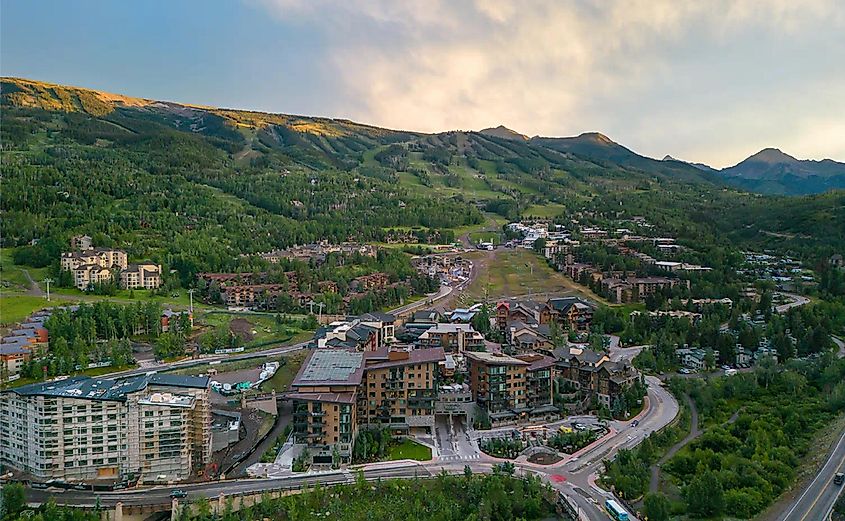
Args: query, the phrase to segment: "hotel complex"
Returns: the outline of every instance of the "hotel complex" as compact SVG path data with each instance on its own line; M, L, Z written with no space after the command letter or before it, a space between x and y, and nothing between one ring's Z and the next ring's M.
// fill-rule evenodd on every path
M0 393L0 463L39 480L81 481L138 479L145 482L156 482L182 480L203 469L211 457L211 416L208 398L209 378L153 374L114 380L73 377L62 380L27 385Z
M342 463L351 461L352 444L361 426L386 427L399 434L408 434L418 430L432 434L434 426L434 411L438 380L438 364L446 359L442 349L356 351L345 349L320 348L312 350L291 385L291 392L286 395L292 400L294 413L293 432L297 441L307 444L314 463L332 463L333 454L336 449Z

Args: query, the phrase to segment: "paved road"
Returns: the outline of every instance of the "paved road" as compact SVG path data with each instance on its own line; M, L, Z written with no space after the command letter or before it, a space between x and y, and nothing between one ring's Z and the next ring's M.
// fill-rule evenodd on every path
M833 485L833 476L838 472L845 472L845 432L843 432L826 463L815 478L799 497L793 505L783 516L779 517L779 521L814 521L826 519L843 487Z
M258 491L286 489L298 489L318 483L329 485L354 482L356 472L347 470L310 474L300 474L271 479L255 479L233 480L195 484L182 484L177 487L187 492L189 500L200 496L217 497L221 494L234 494ZM161 486L125 491L96 493L88 491L71 490L61 493L54 490L28 490L28 500L32 503L42 503L52 496L60 504L80 506L90 506L95 504L98 496L103 507L112 507L118 502L128 505L162 505L170 503L169 493L175 486ZM424 465L404 465L400 467L369 469L364 473L367 479L402 477L411 478L415 476L428 477L432 475Z
M203 365L213 362L223 361L227 362L287 354L306 348L310 341L306 341L286 346L279 346L266 349L234 354L205 355L195 359L189 359L172 362L157 363L129 370L112 373L103 376L109 378L124 377L147 373L153 371L165 371ZM441 286L437 293L431 294L425 299L401 306L388 312L397 315L406 314L444 298L452 292L453 288L446 286Z
M658 491L659 485L659 476L661 466L679 451L683 447L701 434L698 424L698 413L694 403L688 395L684 395L691 412L691 426L690 433L683 439L671 447L664 456L659 459L650 469L650 480L649 491L653 493Z
M646 436L670 423L678 414L680 410L679 405L672 395L661 386L657 378L648 376L648 406L640 418L638 427L631 427L628 422L612 422L610 426L618 431L617 435L608 438L585 453L576 453L577 459L571 459L564 464L562 473L568 481L556 487L585 513L587 519L596 520L606 520L607 516L600 507L610 495L606 492L593 486L598 473L603 469L603 461L614 456L621 448L630 449L639 444Z
M784 313L792 308L801 306L806 304L810 302L809 298L800 295L789 293L778 293L792 300L791 302L784 304L776 306L775 309L778 313Z
M782 516L778 517L778 521L813 521L826 519L843 488L832 484L833 476L838 472L845 472L845 430L835 445L827 461L816 477L807 487L793 504ZM838 353L839 358L845 358L845 342L837 337L831 337L839 348Z
M558 465L545 467L528 463L516 463L518 473L535 474L546 480L578 507L585 519L606 521L607 517L600 508L608 494L593 485L596 474L601 470L604 459L612 457L619 449L635 447L647 435L669 423L679 412L678 404L656 378L649 377L648 406L641 415L638 427L632 427L626 422L610 422L616 433L585 449ZM454 431L459 443L449 451L460 458L418 463L414 462L394 462L367 466L363 472L367 479L428 477L443 471L456 474L463 472L464 466L468 466L476 473L491 472L495 459L473 453L474 443L466 440L463 425L457 424ZM328 485L354 482L356 475L355 469L325 473L298 475L269 479L246 479L178 486L192 497L201 496L216 497L223 493L230 494L288 488L294 489L319 482ZM168 504L171 487L154 487L115 492L94 493L87 491L68 491L61 493L48 490L32 490L28 491L30 503L42 503L53 494L58 503L72 505L93 505L99 495L102 506L111 506L120 501L127 505L145 504L149 505ZM552 476L564 476L564 483L555 482ZM441 447L446 438L440 433Z

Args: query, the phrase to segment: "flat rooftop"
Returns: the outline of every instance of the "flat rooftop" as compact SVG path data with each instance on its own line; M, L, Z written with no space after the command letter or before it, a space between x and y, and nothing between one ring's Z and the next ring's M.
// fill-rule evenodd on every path
M516 365L527 366L531 365L529 362L513 357L503 353L479 352L465 351L464 356L469 359L474 360L490 365Z
M364 353L342 349L336 349L316 348L304 363L302 368L292 384L294 386L302 386L326 384L356 385L360 383L362 378Z
M42 396L125 402L128 394L146 389L149 385L180 388L207 388L209 377L152 374L136 376L117 380L99 379L82 376L69 377L64 379L31 384L7 390L22 396Z

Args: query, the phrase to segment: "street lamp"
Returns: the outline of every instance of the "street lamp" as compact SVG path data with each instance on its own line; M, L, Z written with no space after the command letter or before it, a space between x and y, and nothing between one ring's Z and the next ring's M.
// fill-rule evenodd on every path
M48 277L44 279L44 283L46 284L46 299L49 303L50 299L50 284L54 282L53 279L52 279Z
M195 290L191 287L188 291L190 301L189 310L189 316L192 329L194 327L193 308L193 294Z

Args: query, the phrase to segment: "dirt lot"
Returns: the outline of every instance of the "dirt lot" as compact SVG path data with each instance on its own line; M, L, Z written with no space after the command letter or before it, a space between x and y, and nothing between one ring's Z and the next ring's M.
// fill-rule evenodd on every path
M252 331L256 329L256 326L244 318L234 318L229 324L230 330L239 337L240 337L243 342L249 342L253 340L255 336Z

